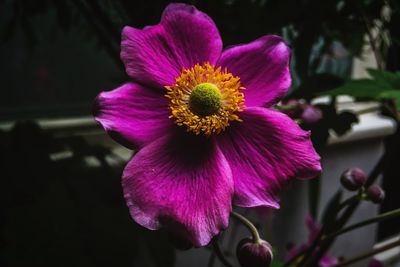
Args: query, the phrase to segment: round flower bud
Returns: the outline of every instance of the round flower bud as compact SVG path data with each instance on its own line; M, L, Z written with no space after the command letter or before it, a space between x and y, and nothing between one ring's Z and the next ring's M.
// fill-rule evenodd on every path
M368 199L377 204L382 203L385 197L385 193L381 187L379 185L375 184L369 187L366 192Z
M318 108L312 105L307 105L304 109L303 113L301 114L300 118L304 123L309 124L313 124L317 122L322 119L323 115L322 111Z
M367 179L367 177L364 171L358 168L351 168L347 170L342 174L340 181L343 187L350 191L355 191L361 188L365 183Z
M243 238L239 243L237 247L237 252L236 250L238 260L241 266L242 267L267 267L271 264L273 257L272 248L270 244L266 241L262 240L259 244L253 242L252 238Z

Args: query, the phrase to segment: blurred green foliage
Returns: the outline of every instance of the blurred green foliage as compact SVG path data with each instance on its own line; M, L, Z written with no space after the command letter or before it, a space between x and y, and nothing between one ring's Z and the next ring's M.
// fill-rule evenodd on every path
M396 105L398 110L400 110L400 72L394 72L382 71L374 69L369 69L368 72L371 78L352 80L347 81L345 84L335 89L324 93L325 94L333 96L342 95L351 95L359 99L366 100L375 100L379 101L391 99L395 100Z

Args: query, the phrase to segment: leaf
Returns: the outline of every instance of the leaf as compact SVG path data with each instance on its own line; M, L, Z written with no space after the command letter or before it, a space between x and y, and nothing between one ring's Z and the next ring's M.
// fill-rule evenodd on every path
M351 80L347 82L342 86L330 91L323 94L328 95L334 96L343 95L350 95L355 97L370 98L377 98L382 92L386 90L390 90L392 88L386 83L378 80L366 79L361 79L357 80Z
M371 75L373 79L377 81L381 84L384 84L393 89L400 89L400 72L392 73L394 72L382 71L374 69L369 69L367 70L369 74L370 75Z
M382 71L374 69L368 69L368 72L372 79L366 79L352 80L348 81L342 86L327 92L326 94L331 96L344 95L349 95L353 96L357 98L370 98L379 100L384 97L387 98L392 95L392 98L398 98L396 93L393 92L400 90L400 72L393 73L393 72ZM390 93L386 94L385 91L393 91Z
M382 92L379 96L379 98L383 100L384 99L394 99L395 101L397 110L400 110L400 90L389 90Z

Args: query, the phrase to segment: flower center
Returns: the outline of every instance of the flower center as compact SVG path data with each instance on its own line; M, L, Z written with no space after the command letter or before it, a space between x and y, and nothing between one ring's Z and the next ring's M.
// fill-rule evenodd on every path
M221 102L222 96L217 86L211 83L201 83L193 88L189 98L189 109L195 114L200 116L204 116L216 114L219 110L221 106Z
M184 69L173 86L166 86L167 92L166 97L170 99L169 107L171 111L169 118L174 119L177 125L186 127L188 132L192 132L196 134L204 134L207 136L214 134L218 134L227 128L232 120L242 122L238 115L245 108L244 103L244 94L240 91L246 89L240 85L240 77L235 77L226 70L222 71L220 67L216 68L208 63L201 65L197 64L193 67L189 69Z

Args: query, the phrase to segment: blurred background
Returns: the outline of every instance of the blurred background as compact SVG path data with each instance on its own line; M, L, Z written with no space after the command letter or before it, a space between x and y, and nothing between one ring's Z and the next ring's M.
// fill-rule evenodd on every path
M124 24L139 28L158 23L163 10L170 1L106 0L0 0L0 167L0 266L86 266L207 266L210 256L209 248L177 252L166 233L162 231L153 232L142 229L131 220L123 199L120 183L121 172L132 152L113 142L94 121L91 114L92 102L99 92L113 89L128 79L119 56L120 33ZM315 110L314 116L303 116L301 126L312 131L313 142L323 159L324 175L319 179L292 185L284 195L281 211L250 211L249 215L278 250L277 257L283 259L288 244L306 239L307 233L303 218L309 213L316 219L321 218L324 206L340 187L339 176L348 167L358 166L369 172L380 162L380 182L386 192L385 202L379 207L371 204L364 205L352 217L357 221L400 206L398 167L400 136L398 129L397 94L386 97L360 93L372 83L380 89L379 74L371 75L370 68L386 73L400 71L400 1L394 0L201 0L187 1L211 16L219 29L225 46L249 42L265 34L277 34L282 36L293 49L292 64L293 85L290 94L284 101L294 100ZM384 240L398 237L400 220L392 220L345 237L332 250L338 257L370 247ZM362 85L350 86L338 96L331 90L342 87L355 79L371 79ZM385 256L384 262L396 262L400 253L396 250L393 255ZM224 240L225 247L234 246L234 240ZM400 90L400 74L394 88ZM247 234L244 229L238 229L239 233Z

